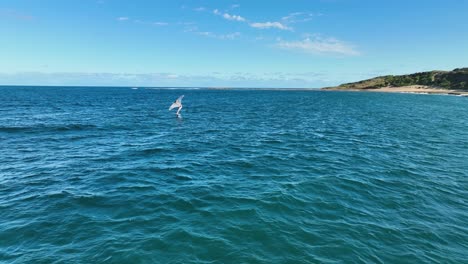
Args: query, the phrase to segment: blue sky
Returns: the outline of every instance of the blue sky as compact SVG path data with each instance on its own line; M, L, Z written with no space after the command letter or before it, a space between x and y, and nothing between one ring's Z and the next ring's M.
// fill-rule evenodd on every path
M323 87L388 74L400 74L437 69L444 70L468 66L468 1L456 0L395 1L361 0L245 0L215 1L189 0L157 1L84 0L76 1L50 0L1 0L0 5L0 84L51 85L167 86L254 87Z

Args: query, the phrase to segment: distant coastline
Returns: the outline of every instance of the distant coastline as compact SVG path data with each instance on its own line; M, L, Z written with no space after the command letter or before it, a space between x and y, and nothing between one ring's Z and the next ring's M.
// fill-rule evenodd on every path
M468 96L468 68L459 68L452 71L437 71L423 72L406 75L393 76L391 75L378 77L351 83L344 84L334 87L327 87L320 89L327 91L348 91L385 92L408 93L431 94L446 94L453 95Z
M458 90L445 89L440 87L425 86L419 85L408 85L410 86L390 87L390 86L378 88L359 89L345 88L333 87L329 88L329 87L320 89L323 91L341 91L362 92L374 92L397 93L403 93L426 94L440 94L453 95L468 96L468 91Z

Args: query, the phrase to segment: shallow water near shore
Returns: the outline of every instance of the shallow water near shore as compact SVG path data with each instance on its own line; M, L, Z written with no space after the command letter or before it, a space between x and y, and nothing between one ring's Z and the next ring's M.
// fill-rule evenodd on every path
M0 262L11 263L459 263L466 262L468 243L468 98L432 95L306 91L243 90L145 89L98 87L0 87ZM181 94L185 95L181 120L166 109Z

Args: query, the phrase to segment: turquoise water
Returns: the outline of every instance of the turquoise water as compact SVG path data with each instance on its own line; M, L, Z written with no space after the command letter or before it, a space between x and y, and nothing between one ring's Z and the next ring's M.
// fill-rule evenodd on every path
M235 90L186 90L74 87L0 87L0 262L11 263L467 263L468 241L468 98L452 96L372 93ZM185 95L181 120L166 109L181 94Z

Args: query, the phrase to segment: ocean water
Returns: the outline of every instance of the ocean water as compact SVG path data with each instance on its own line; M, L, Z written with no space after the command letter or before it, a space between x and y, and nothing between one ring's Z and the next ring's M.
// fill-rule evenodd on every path
M100 88L96 87L0 87L0 263L468 263L468 98L454 96L308 91ZM185 95L181 120L168 110L169 105L181 94Z

